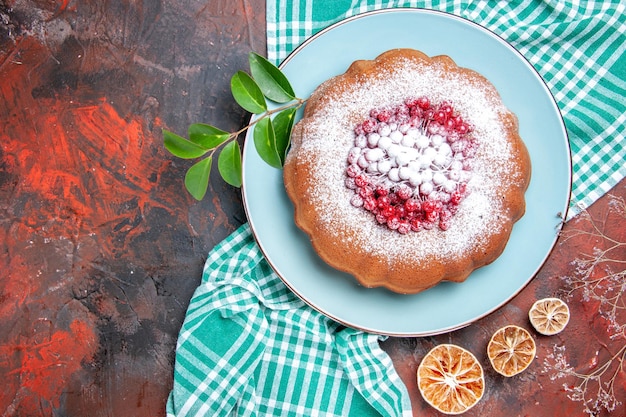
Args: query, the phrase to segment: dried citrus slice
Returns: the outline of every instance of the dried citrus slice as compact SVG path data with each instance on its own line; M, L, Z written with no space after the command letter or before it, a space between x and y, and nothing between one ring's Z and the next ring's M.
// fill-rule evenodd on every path
M462 413L473 407L483 396L485 385L482 367L474 355L470 352L458 346L450 344L440 344L428 352L420 364L417 371L417 380L419 391L426 402L442 413L453 415Z
M566 303L557 298L545 298L535 302L529 310L529 319L533 327L540 333L544 335L554 335L562 331L566 326L569 321L570 315L569 309Z
M513 376L523 371L530 365L534 358L536 353L536 346L534 340L528 331L518 326L512 325L508 325L495 332L488 343L487 350L488 357L494 369L502 375L509 377Z

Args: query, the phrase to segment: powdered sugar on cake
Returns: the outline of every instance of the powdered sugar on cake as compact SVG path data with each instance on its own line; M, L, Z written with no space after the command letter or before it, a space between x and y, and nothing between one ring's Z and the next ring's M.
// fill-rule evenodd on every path
M312 201L320 210L318 216L322 225L348 246L357 245L373 255L385 257L391 262L406 257L417 258L444 258L485 244L485 237L498 231L508 219L503 214L501 197L498 192L502 184L519 180L511 170L512 151L506 137L506 128L501 120L501 114L507 112L494 89L490 85L477 84L459 74L441 71L435 66L419 66L411 60L396 62L393 71L363 80L360 84L346 86L342 94L320 107L306 122L307 140L299 144L297 158L305 158L310 168L309 177L314 182ZM461 118L472 125L472 136L479 143L471 159L471 175L466 176L464 182L445 171L445 176L429 182L425 188L435 185L449 194L462 182L467 191L454 214L445 226L445 230L439 227L430 228L414 233L400 233L380 224L372 214L355 203L354 187L346 187L346 172L350 152L355 146L355 127L368 118L373 109L395 108L402 105L407 98L427 97L432 103L450 103ZM411 183L410 171L405 171L399 183ZM374 151L371 157L377 161L379 151ZM419 191L420 182L415 180L413 186ZM414 146L423 153L426 146ZM411 162L420 163L418 155Z

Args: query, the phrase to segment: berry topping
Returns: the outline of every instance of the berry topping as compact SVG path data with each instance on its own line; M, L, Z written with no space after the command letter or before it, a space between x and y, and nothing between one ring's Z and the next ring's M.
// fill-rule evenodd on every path
M445 102L435 104L427 97L410 98L395 108L372 109L368 118L355 127L354 147L347 154L346 187L355 192L351 202L353 206L360 207L373 214L377 222L403 234L437 227L441 230L447 230L450 226L451 219L458 210L459 205L467 194L467 184L472 174L470 161L477 149L478 143L472 135L472 126L456 111L451 103Z

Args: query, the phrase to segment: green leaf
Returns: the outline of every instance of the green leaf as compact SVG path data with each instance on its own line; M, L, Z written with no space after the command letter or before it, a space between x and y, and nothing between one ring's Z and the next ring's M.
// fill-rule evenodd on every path
M230 138L230 134L227 132L207 124L197 123L189 125L188 132L189 140L194 143L209 149L213 149L220 145Z
M281 165L284 165L286 154L290 144L290 139L296 112L296 108L289 108L278 113L272 121L274 129L277 152L281 160Z
M212 157L210 156L196 163L189 168L185 176L185 186L189 193L197 200L202 200L206 193L208 186L209 179L212 162Z
M246 73L242 71L238 71L231 79L231 91L234 98L239 105L246 110L254 114L259 114L265 112L267 109L265 98L261 90L254 80Z
M185 159L191 159L200 157L207 153L210 149L190 141L178 135L166 130L163 130L164 144L167 150L175 156Z
M276 142L274 130L272 122L268 116L259 120L254 127L254 141L255 147L260 157L271 166L278 169L282 168L281 160L276 147Z
M249 53L249 63L252 76L266 97L271 100L278 103L285 103L295 99L295 94L286 76L282 73L280 69L263 57L253 52Z
M239 143L236 141L232 141L225 146L220 153L218 160L218 169L225 182L235 187L241 187L242 183L242 168L241 153Z

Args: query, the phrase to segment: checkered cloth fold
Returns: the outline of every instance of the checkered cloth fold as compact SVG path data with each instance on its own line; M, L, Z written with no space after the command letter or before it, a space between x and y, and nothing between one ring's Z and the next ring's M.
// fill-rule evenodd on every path
M178 340L173 388L167 403L167 416L411 416L412 412L408 394L387 354L379 348L379 336L344 327L313 310L296 297L271 270L251 235L248 225L244 225L212 251L206 263L201 283L192 298ZM625 5L619 1L589 1L575 2L526 0L511 2L468 1L296 0L267 0L268 57L277 63L308 37L333 23L362 12L389 7L419 7L448 12L469 19L497 33L513 45L534 65L553 93L564 117L572 148L574 171L571 214L591 204L626 175L624 137L626 130L626 25Z
M411 408L406 389L395 371L390 358L379 346L380 337L342 326L307 306L285 286L269 267L251 234L249 227L246 223L221 243L211 252L205 265L202 281L192 297L177 343L174 385L167 404L167 416L317 416L324 417L411 416Z
M268 58L277 64L306 39L331 24L366 11L396 7L422 8L446 12L468 19L496 33L518 50L535 68L542 77L555 98L563 116L572 149L573 181L570 217L589 206L626 176L626 4L623 0L603 1L551 1L532 0L510 1L435 0L429 1L338 0L334 1L304 0L267 0L267 32Z

